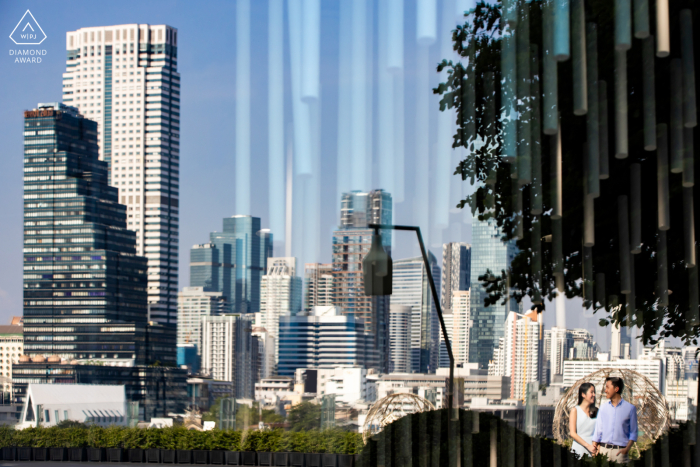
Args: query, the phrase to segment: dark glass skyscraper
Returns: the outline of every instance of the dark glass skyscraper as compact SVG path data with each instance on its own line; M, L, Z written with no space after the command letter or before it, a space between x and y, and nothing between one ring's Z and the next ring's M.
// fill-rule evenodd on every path
M470 332L470 340L469 361L479 363L481 368L487 368L499 339L504 336L504 326L508 312L517 310L515 301L511 299L505 305L500 302L487 306L483 304L487 293L479 281L479 277L485 275L487 270L496 276L500 276L503 271L508 271L512 260L518 252L514 241L503 242L501 231L493 219L482 221L474 219L472 226L472 234L470 286L471 314L473 321L473 326Z
M126 229L126 207L117 203L117 189L108 186L107 163L98 160L97 137L97 124L79 115L76 109L58 104L50 104L25 112L24 205L24 317L25 351L27 355L56 355L66 360L97 359L133 359L137 364L146 363L145 343L148 315L146 295L146 259L135 254L135 233Z
M17 399L22 400L29 383L125 384L127 399L139 403L143 420L181 410L185 396L185 371L158 366L157 361L167 366L175 364L175 325L150 323L147 301L147 259L136 255L136 234L126 228L126 207L117 202L117 189L109 186L107 163L98 159L96 123L81 116L75 108L56 103L44 104L24 113L24 351L32 360L13 365L13 390Z
M244 215L238 215L223 219L223 232L211 232L209 243L193 246L190 255L190 287L204 287L206 291L220 292L228 298L234 312L241 313L256 312L260 311L260 294L261 280L266 268L267 258L272 256L272 234L267 230L261 230L260 218Z

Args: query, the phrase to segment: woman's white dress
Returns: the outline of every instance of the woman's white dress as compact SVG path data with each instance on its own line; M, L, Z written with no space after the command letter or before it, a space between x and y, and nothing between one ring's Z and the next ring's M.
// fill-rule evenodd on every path
M596 420L589 417L580 406L576 406L577 414L577 424L576 429L579 436L589 444L592 444L592 437L595 427ZM576 453L580 458L585 454L592 455L589 451L576 441L574 440L572 444L572 452Z

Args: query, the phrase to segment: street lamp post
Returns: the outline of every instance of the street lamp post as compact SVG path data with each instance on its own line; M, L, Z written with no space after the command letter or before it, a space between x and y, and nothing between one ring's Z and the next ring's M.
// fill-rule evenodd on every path
M363 270L365 295L390 295L392 291L391 283L392 275L392 262L390 257L381 246L381 235L378 230L382 229L408 231L416 231L433 298L439 319L443 336L450 361L449 382L447 393L450 419L454 419L453 412L454 368L454 358L450 341L444 321L440 303L420 229L416 226L407 226L380 224L368 224L368 227L375 230L370 251L363 260Z

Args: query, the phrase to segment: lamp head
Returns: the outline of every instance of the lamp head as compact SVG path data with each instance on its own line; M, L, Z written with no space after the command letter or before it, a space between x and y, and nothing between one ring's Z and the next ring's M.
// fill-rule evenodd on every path
M372 296L392 295L393 264L391 258L384 249L381 242L381 235L377 233L372 235L372 244L369 252L362 261L365 295Z

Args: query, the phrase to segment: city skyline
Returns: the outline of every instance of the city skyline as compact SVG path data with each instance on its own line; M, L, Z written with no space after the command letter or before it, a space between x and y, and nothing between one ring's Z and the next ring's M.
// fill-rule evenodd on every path
M235 160L232 142L215 136L227 134L225 128L233 128L236 99L232 78L235 74L235 34L226 33L223 25L235 24L236 6L224 2L211 4L211 8L221 13L212 17L215 40L197 33L206 14L182 3L179 8L163 8L161 3L155 3L128 8L105 5L99 13L78 7L73 13L63 12L59 5L29 5L48 37L42 45L48 51L42 62L33 69L6 61L1 64L4 76L16 91L7 97L7 111L2 114L2 134L10 154L20 154L21 138L14 110L28 110L38 101L56 101L62 96L61 77L65 71L65 39L68 32L83 28L123 24L168 24L184 34L183 45L178 52L178 72L191 81L183 89L183 127L181 179L179 290L188 284L188 263L183 259L187 248L201 241L202 233L216 229L220 218L227 215L253 215L261 218L263 228L271 225L266 182L260 183L260 197L251 196L251 212L237 212L232 184ZM421 95L421 102L429 111L426 121L430 129L429 144L433 142L440 130L437 100L430 90L441 78L429 64L437 62L444 52L443 2L439 2L436 38L427 41L430 45L419 45L425 56L418 54L416 2L406 1L404 11L405 81L406 95L414 95L419 82L427 85L426 93ZM324 115L337 115L340 91L347 88L338 79L340 64L337 59L330 58L341 44L341 38L329 32L338 24L341 12L327 2L321 2L323 19L321 33L320 68L326 94L322 104ZM21 245L21 186L19 157L4 161L0 177L0 192L7 201L0 212L9 224L0 234L0 240L6 245ZM9 317L21 310L21 282L13 272L20 267L21 257L13 247L0 249L0 260L9 265L8 272L0 272L0 314ZM337 199L335 195L320 198L319 219L330 228L317 236L320 256L308 259L315 262L330 262L331 229L338 223ZM267 57L268 2L252 2L251 7L251 56ZM251 85L251 122L267 128L266 98L268 91L267 68L263 66L253 70ZM594 327L600 334L596 340L607 347L608 329L597 329L597 317L581 315L579 301L568 301L570 327ZM420 224L427 238L431 223L406 215L414 206L405 195L403 202L395 201L395 223ZM472 215L450 209L449 217L462 216L457 224L450 224L454 236L448 240L471 243L469 223ZM6 4L0 25L12 28L25 10L13 4ZM396 258L407 257L418 252L414 241L400 237L393 246ZM251 173L253 179L268 180L265 157L252 160ZM337 131L333 130L327 140L322 138L319 144L324 154L337 152ZM337 177L333 161L320 160L322 173L328 176L329 187ZM252 149L267 146L267 133L260 131L251 133ZM418 77L414 73L419 58L426 61L429 72ZM550 327L554 322L554 308L549 302L544 320ZM216 118L210 110L222 104L232 109ZM409 163L405 168L406 180L415 180L415 169ZM378 37L367 46L379 53ZM404 115L416 112L407 99ZM437 255L441 246L434 243L427 246ZM405 118L406 128L413 129L413 120ZM292 114L291 105L285 105L284 115ZM371 10L376 24L381 12ZM287 234L286 227L281 232L273 231L276 236ZM308 260L295 254L301 265ZM406 142L406 155L413 151ZM422 194L425 187L418 186L416 190ZM377 184L366 189L384 188Z

